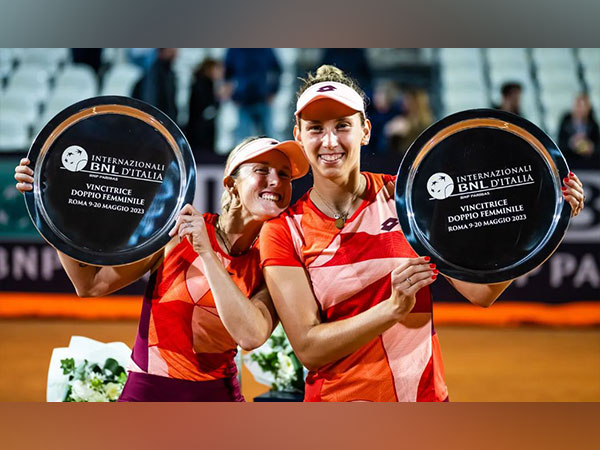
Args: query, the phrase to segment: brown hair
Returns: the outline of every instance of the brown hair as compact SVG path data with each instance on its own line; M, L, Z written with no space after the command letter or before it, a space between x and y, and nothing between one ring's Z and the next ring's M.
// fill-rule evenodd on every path
M297 99L301 96L304 91L313 85L322 82L337 82L348 86L357 92L362 98L365 110L368 102L366 95L355 80L347 75L340 69L332 65L321 65L314 74L309 72L306 79L300 78L302 84L298 90L297 95ZM361 122L364 123L366 116L361 113Z
M194 77L198 77L202 75L209 77L209 71L214 67L221 63L217 60L211 57L207 57L199 64L197 66L194 72Z

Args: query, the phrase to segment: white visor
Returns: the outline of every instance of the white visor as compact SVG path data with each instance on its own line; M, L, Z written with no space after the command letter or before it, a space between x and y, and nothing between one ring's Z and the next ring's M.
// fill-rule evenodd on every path
M358 112L365 114L364 107L364 103L362 97L352 88L344 84L337 82L320 82L311 86L304 91L298 99L295 114L297 118L303 109L311 103L317 100L324 99L330 99L338 102Z

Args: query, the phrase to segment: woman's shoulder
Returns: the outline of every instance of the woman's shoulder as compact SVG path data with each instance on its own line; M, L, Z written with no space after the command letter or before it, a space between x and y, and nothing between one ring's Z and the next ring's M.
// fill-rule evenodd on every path
M385 188L389 196L393 196L395 191L395 184L397 176L383 173L361 172L367 179L367 189L371 190L374 195L381 191L382 188Z

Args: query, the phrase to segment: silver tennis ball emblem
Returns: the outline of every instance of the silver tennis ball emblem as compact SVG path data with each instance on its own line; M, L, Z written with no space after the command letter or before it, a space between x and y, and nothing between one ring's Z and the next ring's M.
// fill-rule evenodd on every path
M454 188L454 182L450 176L445 173L440 172L435 174L430 177L427 183L427 189L430 195L435 199L442 200L447 198L453 194Z
M72 172L76 172L82 170L86 165L88 161L88 157L87 153L83 148L79 146L74 145L68 147L63 151L61 159L64 167L68 170Z

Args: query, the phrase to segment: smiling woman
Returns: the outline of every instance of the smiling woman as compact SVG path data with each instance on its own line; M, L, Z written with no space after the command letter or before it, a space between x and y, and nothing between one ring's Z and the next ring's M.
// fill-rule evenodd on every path
M85 265L59 252L59 258L80 297L103 296L129 285L150 271L151 275L144 298L137 337L131 354L134 362L119 401L243 401L236 376L237 369L233 359L239 346L246 350L254 349L266 341L278 321L259 266L259 253L256 243L263 222L280 214L289 204L291 196L291 181L306 174L309 165L300 146L293 141L282 142L269 138L249 138L234 149L228 159L223 180L225 188L221 215L201 213L188 204L182 210L170 234L172 238L164 249L146 259L130 265L97 267ZM18 189L22 191L32 190L33 172L27 159L15 169Z
M261 231L261 256L266 282L283 325L297 356L310 371L306 379L305 401L447 401L448 397L438 337L433 324L433 304L430 289L439 272L426 255L417 255L409 245L400 228L394 197L395 176L360 171L360 147L367 144L371 135L371 125L365 113L365 97L360 88L335 67L321 66L315 76L310 75L298 94L294 137L303 147L313 172L313 187L305 196L278 217L267 222ZM480 285L449 279L453 286L473 304L489 307L510 283ZM580 183L574 178L565 182L565 191L578 198L583 195Z
M291 196L291 186L290 181L307 168L306 160L300 147L292 141L280 143L270 138L248 138L232 151L226 164L225 173L225 189L222 200L222 211L228 211L231 206L232 192L235 181L244 188L239 190L241 201L256 219L264 221L281 213L289 204ZM303 161L303 167L298 167L297 161ZM273 147L271 151L265 153L263 149ZM244 149L243 154L239 149Z

